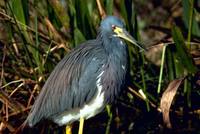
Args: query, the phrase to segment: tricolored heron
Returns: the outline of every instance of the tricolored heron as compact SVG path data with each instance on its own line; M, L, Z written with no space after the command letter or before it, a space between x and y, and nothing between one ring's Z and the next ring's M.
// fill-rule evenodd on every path
M119 18L112 16L108 16L101 22L98 34L96 39L90 40L80 45L74 49L59 62L47 80L35 102L27 118L26 122L29 126L33 126L37 123L42 119L49 119L61 126L64 125L69 124L80 119L80 123L83 124L83 119L87 119L94 116L99 113L105 108L106 104L111 103L118 95L123 87L125 83L125 78L127 73L128 63L127 58L128 56L126 43L123 41L126 40L140 47L133 37L132 38L125 29L123 22Z

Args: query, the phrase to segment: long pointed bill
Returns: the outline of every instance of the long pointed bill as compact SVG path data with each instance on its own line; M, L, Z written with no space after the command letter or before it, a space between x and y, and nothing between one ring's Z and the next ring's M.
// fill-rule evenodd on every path
M134 39L126 30L119 27L115 27L115 29L113 31L117 34L115 36L119 37L128 41L137 46L141 49L146 50L143 46Z

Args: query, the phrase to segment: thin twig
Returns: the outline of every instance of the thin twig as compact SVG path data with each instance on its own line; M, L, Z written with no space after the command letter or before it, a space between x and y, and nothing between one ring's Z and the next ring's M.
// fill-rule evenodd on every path
M3 52L3 57L2 61L2 65L1 69L2 67L1 73L0 86L0 88L3 83L3 79L4 69L4 64L6 53L5 48L7 47L5 46L4 45Z
M148 99L146 97L146 100L143 96L142 98L142 95L141 95L132 88L129 86L128 88L130 92L134 94L139 98L145 101L148 100L148 101L153 108L156 108L160 113L161 111L161 109L159 108L152 102Z
M10 98L9 97L3 90L0 90L0 101L1 101L5 104L7 104L9 108L16 110L14 111L19 111L24 108L24 106L18 102L15 101Z
M38 88L38 84L37 83L34 87L33 91L31 93L30 98L29 96L27 107L29 107L32 99L34 96L34 94Z
M105 10L104 10L100 1L101 0L96 0L97 5L98 7L99 13L102 19L104 19L106 16Z
M15 112L9 114L8 116L9 118L13 116L15 116L22 113L27 111L31 109L32 106L28 106L30 107L27 107L19 111L15 111ZM6 118L6 116L4 116L1 118Z
M15 130L15 129L11 124L6 121L2 121L0 125L0 133L5 129L7 128L10 132L14 132Z
M15 83L24 82L24 79L20 79L18 80L12 81L8 83L1 87L0 88L2 89L10 85Z
M37 83L34 87L33 91L32 91L28 101L27 107L29 107L32 99L34 97L34 93L35 93L39 86ZM39 77L38 82L41 82L42 81L42 77Z
M18 87L13 90L9 96L10 97L16 92L17 92L18 89L24 85L25 85L25 82L23 81L24 82L19 85L18 86Z

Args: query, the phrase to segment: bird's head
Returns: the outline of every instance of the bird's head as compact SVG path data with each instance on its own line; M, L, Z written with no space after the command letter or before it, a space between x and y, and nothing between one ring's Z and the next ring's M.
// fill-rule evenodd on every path
M101 24L100 29L102 33L103 35L104 33L107 37L111 37L120 38L130 42L135 45L142 49L144 49L133 37L129 34L125 28L125 26L123 22L118 18L114 16L108 16L103 20L102 20Z

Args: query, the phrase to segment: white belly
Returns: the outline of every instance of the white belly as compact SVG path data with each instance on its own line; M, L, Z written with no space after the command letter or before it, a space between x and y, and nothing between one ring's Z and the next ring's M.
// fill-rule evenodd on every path
M103 73L103 71L97 78L97 80L96 85L98 90L95 96L96 97L92 99L90 103L85 105L80 109L68 111L67 110L66 114L62 114L64 115L60 117L55 119L54 122L55 122L61 126L62 125L63 125L67 124L76 120L79 120L81 116L82 117L85 119L87 119L94 116L100 112L101 112L101 110L104 104L104 92L102 92L101 77Z

